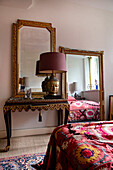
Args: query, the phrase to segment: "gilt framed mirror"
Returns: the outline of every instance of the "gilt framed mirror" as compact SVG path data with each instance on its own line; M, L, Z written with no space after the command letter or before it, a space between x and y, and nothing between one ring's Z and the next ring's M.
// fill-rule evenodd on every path
M98 102L100 106L100 120L104 120L105 118L104 99L104 87L103 68L103 58L104 52L102 51L89 51L66 48L61 46L60 45L59 50L60 52L65 53L67 66L67 74L63 73L63 80L62 89L64 97L65 98L69 97L67 96L72 96L77 99L85 99L93 101ZM73 90L72 85L74 85L74 89Z
M24 97L25 93L24 91L20 89L20 84L22 79L23 80L26 76L29 83L29 87L31 90L32 97L40 98L40 97L44 96L45 92L42 92L42 89L41 84L45 77L44 76L46 75L39 74L38 76L34 75L36 74L36 61L40 59L40 54L44 52L55 52L56 50L56 29L52 27L51 23L40 22L25 20L17 20L17 22L13 24L13 44L12 42L13 51L12 49L13 55L13 67L12 96L16 98L17 97Z

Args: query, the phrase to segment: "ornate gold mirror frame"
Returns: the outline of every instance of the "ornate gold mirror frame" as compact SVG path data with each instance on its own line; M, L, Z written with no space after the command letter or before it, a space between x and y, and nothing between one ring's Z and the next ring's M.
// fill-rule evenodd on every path
M56 50L56 29L52 27L52 24L50 23L40 22L24 20L17 20L17 23L13 23L13 41L12 45L13 49L12 48L13 61L12 59L13 63L12 62L13 66L13 70L12 77L13 75L12 88L12 97L24 97L25 93L23 92L19 92L19 31L21 28L25 26L29 27L38 28L46 29L50 34L50 50L51 52L55 52ZM43 96L46 93L44 92L32 92L32 96L34 97L38 97L38 98Z
M68 54L80 55L89 56L97 56L99 59L99 81L100 97L100 118L101 120L105 120L105 116L104 101L104 85L103 70L103 58L104 52L102 51L87 51L83 50L71 49L60 46L59 49L59 51L65 54L65 55ZM62 76L63 81L62 86L62 93L64 98L67 98L67 86L66 79L66 75L64 72Z

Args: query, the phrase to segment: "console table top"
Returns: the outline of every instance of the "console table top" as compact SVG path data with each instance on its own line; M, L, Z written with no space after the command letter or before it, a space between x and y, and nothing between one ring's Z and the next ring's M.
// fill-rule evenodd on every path
M36 105L41 104L39 105L43 104L41 105L45 104L49 104L50 102L50 104L55 103L68 103L67 100L68 99L42 99L34 98L30 99L22 98L9 98L5 103L5 105L21 104L31 104Z

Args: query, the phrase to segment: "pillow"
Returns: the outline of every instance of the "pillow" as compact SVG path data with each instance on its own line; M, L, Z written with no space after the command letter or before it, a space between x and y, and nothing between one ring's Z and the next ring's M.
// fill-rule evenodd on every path
M70 96L68 96L68 101L76 101L76 99L74 97Z

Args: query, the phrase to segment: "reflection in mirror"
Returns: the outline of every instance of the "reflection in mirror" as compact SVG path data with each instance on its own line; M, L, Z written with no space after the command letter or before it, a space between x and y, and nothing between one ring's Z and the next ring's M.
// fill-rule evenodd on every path
M25 26L20 29L19 30L19 79L21 79L25 77L27 77L27 85L25 85L32 89L30 90L33 92L42 92L42 88L41 86L43 79L44 81L44 77L38 77L35 75L36 69L36 61L40 59L40 57L39 59L41 53L47 51L45 52L49 52L50 50L50 36L47 29L38 28L26 27ZM18 91L22 91L23 89L21 84Z
M98 102L100 101L99 94L99 61L97 56L90 56L76 55L66 54L67 72L67 95L70 96L76 96L74 97L80 96L85 98L86 93L87 95L89 94L89 98L87 97L88 100L91 99L94 101ZM92 90L94 95L93 96L91 95L90 94L92 94ZM90 90L90 92L86 92Z
M64 90L65 94L65 96L68 100L70 104L70 115L68 118L68 121L73 119L72 117L76 118L76 120L79 119L79 121L83 119L84 120L88 118L90 120L100 120L98 119L104 120L105 113L104 112L104 93L103 72L103 51L91 51L68 49L70 48L59 47L60 52L61 52L65 53L67 66L67 74L64 75L64 85L62 90ZM71 111L72 108L73 111Z
M25 86L31 88L31 93L32 97L36 97L39 98L44 96L45 92L42 92L42 88L41 86L42 82L45 78L46 74L38 74L36 77L36 61L40 59L39 58L40 54L44 52L55 52L56 50L56 37L55 32L56 34L55 28L53 28L51 23L40 22L24 20L18 20L16 21L18 22L13 24L13 44L12 42L13 48L13 73L12 96L15 97L24 97L25 95Z

